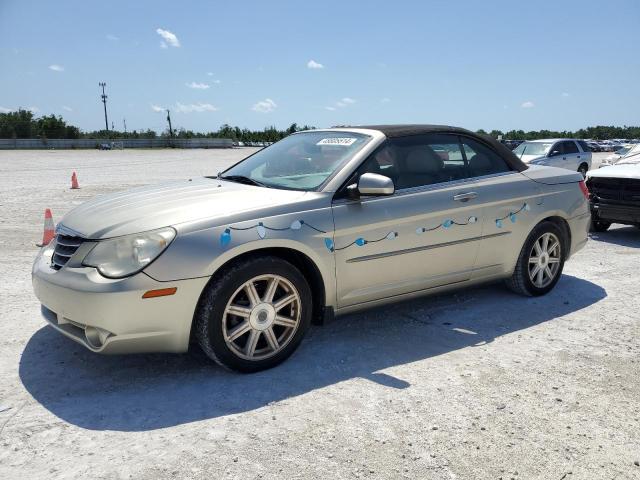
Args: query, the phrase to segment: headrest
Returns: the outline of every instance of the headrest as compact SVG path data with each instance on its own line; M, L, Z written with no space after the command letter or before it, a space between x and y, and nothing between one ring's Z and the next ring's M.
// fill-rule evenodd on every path
M481 153L477 153L469 159L469 166L472 172L476 175L492 172L492 163L490 159L485 155Z
M419 149L413 149L406 155L405 163L406 171L411 173L426 174L434 174L440 172L444 169L444 162L439 156L430 152L428 148L423 147Z

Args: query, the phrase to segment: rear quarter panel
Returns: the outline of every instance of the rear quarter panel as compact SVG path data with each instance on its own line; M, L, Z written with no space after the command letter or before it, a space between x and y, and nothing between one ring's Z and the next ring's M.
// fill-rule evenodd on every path
M588 202L579 188L578 181L582 178L579 174L551 167L538 167L522 172L521 179L513 179L507 184L507 178L495 180L491 186L491 201L486 205L483 235L503 232L503 236L488 239L483 241L476 264L480 268L475 278L490 277L508 277L513 273L518 257L527 238L536 225L549 217L558 217L563 219L569 227L571 239L570 254L582 247L586 242L590 216ZM520 209L525 202L530 210L517 213L515 222L511 222L509 214ZM496 227L496 220L504 217L501 228ZM509 199L500 201L499 196Z

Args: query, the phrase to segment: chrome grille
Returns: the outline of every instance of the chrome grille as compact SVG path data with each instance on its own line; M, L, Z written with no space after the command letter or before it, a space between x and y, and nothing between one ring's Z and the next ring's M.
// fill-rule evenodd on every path
M54 252L51 263L52 268L59 270L64 266L85 240L80 237L58 234L55 240L55 245Z

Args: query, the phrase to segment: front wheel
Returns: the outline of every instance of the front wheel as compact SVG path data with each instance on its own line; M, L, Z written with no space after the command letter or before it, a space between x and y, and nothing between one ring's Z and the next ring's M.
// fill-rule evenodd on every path
M300 343L310 324L312 313L312 297L310 288L304 277L296 267L281 258L269 256L244 260L233 266L213 280L202 295L195 318L195 336L203 351L213 360L225 367L245 373L254 372L274 367L290 356Z
M588 165L585 163L583 163L579 166L577 171L582 174L583 178L587 178L586 177L588 170Z
M528 296L539 296L548 293L558 281L562 272L566 255L566 250L563 231L556 225L548 220L537 225L527 238L521 251L512 277L506 281L507 285L512 291Z

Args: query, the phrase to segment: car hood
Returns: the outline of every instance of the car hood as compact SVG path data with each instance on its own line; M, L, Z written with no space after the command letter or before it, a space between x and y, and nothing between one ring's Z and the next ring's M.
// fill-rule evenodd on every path
M285 206L302 199L306 194L305 192L258 187L203 177L197 179L172 182L137 188L117 193L98 196L74 209L64 216L61 223L65 228L87 238L101 239L147 231L168 226L205 219L219 219L220 223L226 222L232 216L281 205Z
M640 163L630 164L618 164L620 163L605 167L595 170L587 172L587 178L631 178L640 179Z
M525 154L520 157L522 161L522 162L527 163L527 164L533 160L535 160L540 159L546 157L543 155L527 155Z

